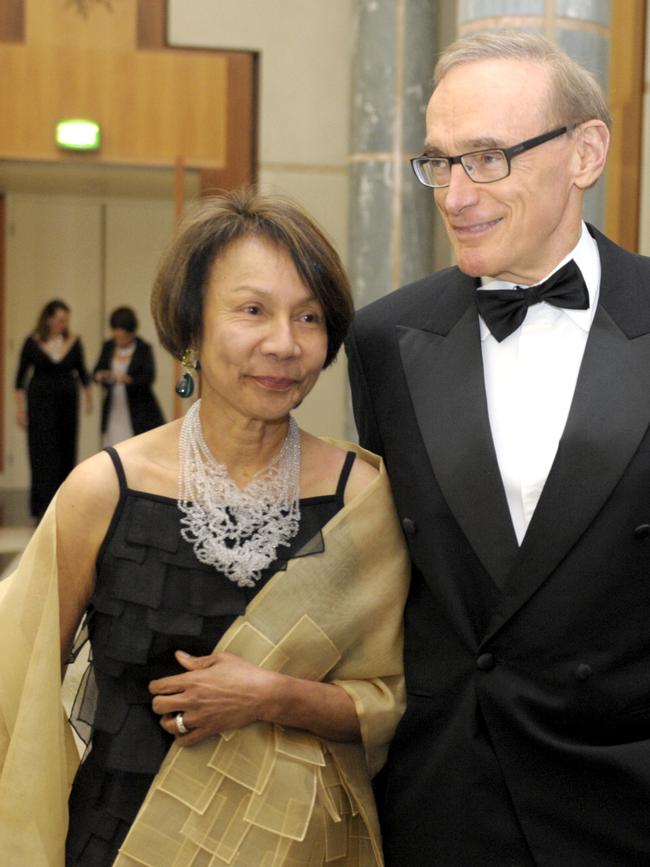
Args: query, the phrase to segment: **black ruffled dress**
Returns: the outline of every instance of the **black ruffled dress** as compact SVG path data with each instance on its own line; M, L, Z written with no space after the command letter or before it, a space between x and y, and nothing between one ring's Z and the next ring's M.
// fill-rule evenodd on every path
M322 528L342 508L344 488L356 454L349 452L334 494L301 500L301 520L299 533L265 572L254 588L240 588L210 566L199 563L190 544L180 537L180 514L175 500L129 489L119 457L113 449L107 449L114 463L120 486L119 502L97 559L97 583L87 612L86 625L92 653L92 664L78 711L92 733L91 747L76 776L69 801L70 821L66 852L66 867L110 867L173 739L164 731L151 707L148 681L182 672L173 654L180 649L197 656L210 654L224 632L274 573L285 568L289 559L323 551Z

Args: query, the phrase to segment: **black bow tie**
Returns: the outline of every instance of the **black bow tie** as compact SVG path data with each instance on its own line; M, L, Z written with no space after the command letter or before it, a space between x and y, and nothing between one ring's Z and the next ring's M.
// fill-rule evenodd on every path
M527 314L528 307L543 301L557 307L571 309L589 309L589 296L587 288L578 266L572 260L540 284L526 288L517 287L511 290L476 290L476 300L479 312L493 336L499 343L521 326Z

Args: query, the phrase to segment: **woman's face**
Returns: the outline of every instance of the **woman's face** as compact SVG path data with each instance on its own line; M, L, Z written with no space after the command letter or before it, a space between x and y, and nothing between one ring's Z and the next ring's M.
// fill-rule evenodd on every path
M323 308L300 278L289 255L281 248L264 239L249 237L231 243L212 265L203 305L203 334L199 352L201 367L201 395L205 407L214 406L245 419L276 420L283 418L304 399L316 382L324 364L327 351L327 333Z
M55 337L63 334L69 328L70 313L62 308L58 308L47 320L49 337Z
M134 339L134 333L121 328L116 328L112 330L112 336L116 346L119 348L124 348L130 345Z

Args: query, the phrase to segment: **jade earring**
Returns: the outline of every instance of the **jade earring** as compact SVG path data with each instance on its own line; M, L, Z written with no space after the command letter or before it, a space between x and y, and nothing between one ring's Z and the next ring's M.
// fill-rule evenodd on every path
M194 379L190 371L198 369L199 365L195 352L191 349L187 349L183 354L181 361L182 366L186 369L175 385L175 392L183 399L191 397L194 392L195 384Z

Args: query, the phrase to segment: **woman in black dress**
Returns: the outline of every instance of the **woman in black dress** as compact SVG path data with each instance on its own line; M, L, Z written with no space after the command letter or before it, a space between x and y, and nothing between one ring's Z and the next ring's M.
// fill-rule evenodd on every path
M112 338L104 342L93 372L93 379L104 387L101 422L102 446L109 446L135 435L145 432L164 423L162 412L151 387L155 378L155 363L151 345L136 335L138 321L135 313L130 307L122 306L112 312L109 322L112 332Z
M193 369L176 388L186 396L200 361L200 397L182 418L119 443L76 466L56 496L0 600L0 644L20 645L20 661L30 678L3 675L6 654L0 652L0 719L12 719L10 751L0 737L0 818L0 850L8 864L33 864L30 852L49 853L49 864L61 864L66 831L66 867L195 867L199 865L377 867L383 862L370 778L380 768L403 705L401 622L408 581L408 562L387 479L379 459L348 443L337 444L302 431L291 414L337 354L353 312L348 282L336 252L313 221L290 202L251 194L232 194L203 205L176 238L159 271L151 304L162 345ZM73 782L67 818L63 807L72 768L62 756L66 735L58 701L58 650L65 661L83 615L92 650L92 667L74 717L86 723L92 742ZM30 618L12 643L14 612L29 606ZM27 783L22 772L35 752L44 755Z
M76 463L78 420L79 385L83 385L86 413L92 410L91 394L81 338L69 331L70 309L64 301L56 299L47 303L40 313L34 333L27 337L23 345L15 381L17 424L27 430L31 478L30 509L32 516L38 518L42 516L54 494Z

